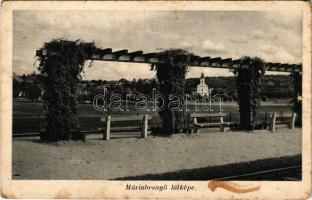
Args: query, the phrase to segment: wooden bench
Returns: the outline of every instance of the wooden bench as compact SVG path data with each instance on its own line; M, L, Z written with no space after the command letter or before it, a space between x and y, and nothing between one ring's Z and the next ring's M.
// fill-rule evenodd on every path
M269 116L271 120L270 126L270 130L274 132L275 130L276 124L288 124L289 128L292 129L294 128L295 121L296 117L296 113L284 113L282 112L278 113L274 112L276 113L270 113Z
M223 132L225 131L225 126L229 124L223 121L225 120L222 118L226 117L226 113L194 113L190 115L193 120L193 125L195 128L195 133L198 133L198 129L203 128L216 127L216 126L220 127L220 131ZM218 122L198 123L198 122L198 118L219 118L218 121Z
M141 131L141 136L142 138L146 138L147 137L148 127L148 120L152 119L150 118L152 117L146 114L144 115L138 115L118 116L110 116L110 115L101 118L101 121L105 123L105 126L103 134L103 140L109 140L111 131L115 129L113 128L111 126L111 122L131 121L139 121L139 123L137 126L125 127L118 127L114 128L120 131L135 131L133 130Z

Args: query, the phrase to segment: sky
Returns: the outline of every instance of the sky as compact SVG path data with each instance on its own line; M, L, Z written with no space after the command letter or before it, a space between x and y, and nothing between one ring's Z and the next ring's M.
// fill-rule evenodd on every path
M128 49L128 52L142 50L146 53L157 52L171 48L184 48L197 55L202 56L229 58L237 59L243 56L257 56L268 62L293 63L302 63L302 17L301 12L261 11L14 11L13 18L13 72L19 74L32 73L38 66L35 57L36 50L42 47L43 43L58 38L73 40L81 39L86 42L94 41L97 47L108 48L115 50ZM116 80L123 78L130 80L134 78L151 78L155 76L155 71L151 71L149 65L129 63L95 61L91 68L85 67L83 78L89 80L93 79ZM199 77L202 71L207 76L229 76L233 74L226 69L219 69L191 67L186 77Z

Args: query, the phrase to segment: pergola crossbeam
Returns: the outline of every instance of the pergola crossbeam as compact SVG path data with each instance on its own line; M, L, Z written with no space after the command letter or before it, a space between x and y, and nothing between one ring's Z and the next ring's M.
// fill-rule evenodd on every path
M119 50L121 51L116 51L111 54L115 55L116 57L120 56L129 54L128 53L128 50Z
M138 56L142 56L143 55L143 51L137 51L129 53L128 54L128 55L134 57Z
M92 60L109 61L122 62L145 63L150 64L165 63L161 56L161 54L153 52L144 54L143 51L135 51L129 53L126 49L113 52L111 48L106 48L102 49L97 49L93 55L91 55L89 59ZM241 59L234 60L231 58L224 58L218 57L212 58L208 56L202 57L195 55L191 55L189 63L190 66L199 67L222 68L234 69L239 67L241 63ZM302 72L302 64L294 64L274 63L268 62L264 64L267 71L290 72ZM54 52L48 52L44 49L36 50L36 55L52 55Z
M99 52L101 56L104 56L106 54L111 54L112 52L112 48L107 48L105 49L101 49Z

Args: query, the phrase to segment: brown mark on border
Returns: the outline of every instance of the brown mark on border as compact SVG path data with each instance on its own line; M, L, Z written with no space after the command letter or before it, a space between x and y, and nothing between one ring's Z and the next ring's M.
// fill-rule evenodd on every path
M219 187L232 192L237 193L245 193L252 192L256 191L260 189L260 185L256 186L248 185L241 185L234 183L233 183L229 181L210 181L208 184L208 188L213 192Z
M60 190L62 191L57 192L54 198L59 199L69 199L71 197L71 193L64 190L65 191Z
M101 190L99 191L95 194L94 198L104 198L106 194L104 191Z
M16 198L14 194L10 191L1 191L1 195L0 195L2 198L9 199L15 199Z

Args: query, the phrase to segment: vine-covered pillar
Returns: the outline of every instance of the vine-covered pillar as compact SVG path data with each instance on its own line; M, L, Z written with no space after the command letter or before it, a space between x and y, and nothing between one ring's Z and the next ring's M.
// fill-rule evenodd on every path
M237 93L238 97L237 99L239 106L240 119L239 128L243 130L251 130L255 129L257 118L256 120L257 113L257 109L260 105L260 78L264 76L265 70L264 62L259 58L256 57L254 58L245 57L241 59L240 66L236 69L234 69L234 74L236 75L236 79Z
M77 93L78 85L81 79L81 73L83 69L85 61L91 55L95 48L93 43L84 43L79 40L75 41L59 40L51 40L53 41L44 44L44 45L37 54L40 64L38 69L40 73L41 82L43 87L44 95L43 93L44 108L46 112L46 124L45 131L40 134L40 138L47 141L70 140L68 139L79 140L85 140L85 136L79 130L77 115Z
M292 73L293 79L294 90L293 105L293 112L295 112L297 114L296 123L297 126L301 126L302 124L302 72L294 72Z
M170 49L159 54L159 58L162 62L155 65L156 71L156 75L158 80L159 92L163 96L164 100L163 105L163 109L159 110L159 114L162 120L162 131L166 134L181 133L184 128L185 112L184 110L185 106L185 82L186 74L188 69L188 65L190 57L190 53L188 51L180 49Z

